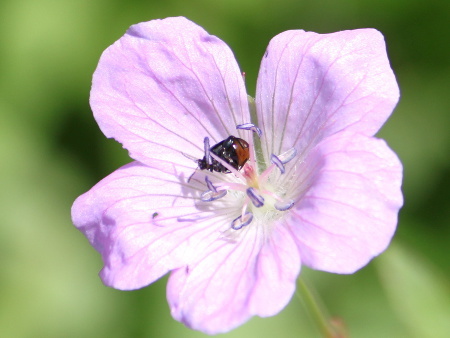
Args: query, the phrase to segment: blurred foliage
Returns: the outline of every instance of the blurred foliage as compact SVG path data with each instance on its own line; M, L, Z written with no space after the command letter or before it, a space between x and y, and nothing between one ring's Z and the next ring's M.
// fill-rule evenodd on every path
M323 33L362 27L375 27L385 34L392 65L397 75L402 93L400 104L380 134L398 154L404 165L405 206L401 211L398 231L390 248L365 268L351 276L335 275L304 269L302 274L317 290L332 313L343 319L352 337L449 337L450 287L449 241L450 237L450 167L449 152L450 140L449 49L450 12L446 1L401 0L397 1L270 0L177 0L161 1L77 0L3 0L0 4L0 153L2 161L0 168L0 264L0 336L6 337L201 337L205 335L188 329L171 319L165 296L166 277L146 289L130 292L122 292L104 287L97 275L102 260L82 235L71 225L70 208L74 199L119 166L130 161L119 144L102 136L92 116L88 103L91 77L102 51L120 37L131 24L156 18L184 15L228 43L234 51L247 79L249 94L254 92L260 57L271 37L287 29L304 29ZM256 318L223 337L318 337L317 333L296 297L279 316L264 319Z

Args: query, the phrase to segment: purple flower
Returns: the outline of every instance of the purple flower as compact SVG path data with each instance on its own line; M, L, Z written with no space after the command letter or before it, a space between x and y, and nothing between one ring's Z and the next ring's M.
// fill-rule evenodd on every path
M338 273L351 273L361 268L388 246L396 227L398 210L402 205L401 183L402 165L384 141L373 137L390 115L398 100L399 90L388 60L383 36L372 28L324 34L295 30L283 32L272 39L262 59L254 101L247 96L242 75L231 51L225 43L185 18L169 18L137 24L104 52L94 74L90 102L96 119L104 134L122 143L135 161L115 171L75 201L72 210L73 221L102 255L104 266L100 274L105 285L124 290L142 288L171 271L166 293L173 317L190 327L210 334L228 331L256 315L264 317L276 314L290 301L302 263L314 269ZM249 159L239 171L220 153L209 151L208 140L211 147L231 135L248 142ZM230 173L198 169L193 158L223 165ZM231 147L226 150L243 162L246 154Z

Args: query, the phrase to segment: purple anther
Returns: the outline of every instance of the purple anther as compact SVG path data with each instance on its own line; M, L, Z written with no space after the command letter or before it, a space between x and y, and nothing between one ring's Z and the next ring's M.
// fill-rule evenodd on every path
M221 190L216 192L209 190L202 193L200 199L204 202L210 202L219 199L223 197L227 194L227 190Z
M294 201L292 200L285 202L276 202L274 205L275 208L280 211L286 211L290 209L294 206Z
M275 155L273 153L271 156L271 163L275 164L279 169L282 175L283 174L285 173L285 168L282 161Z
M235 126L237 127L235 128L238 129L250 130L257 133L259 138L260 137L262 136L262 131L255 125L251 123L246 123Z
M209 190L213 192L217 192L217 189L216 188L211 181L208 176L205 176L205 181L207 186Z
M251 187L246 190L248 196L254 205L254 206L258 208L263 206L264 204L264 197L259 194L254 188Z
M209 139L210 138L206 137L204 139L204 148L206 164L209 166L211 165L212 161L212 159L210 153L210 146Z
M246 212L242 217L242 215L238 217L231 222L231 228L235 230L239 230L243 227L249 224L250 224L253 219L253 214L250 212Z
M295 148L290 148L290 149L279 155L278 156L278 157L283 164L285 164L292 160L295 156L296 156L297 152Z

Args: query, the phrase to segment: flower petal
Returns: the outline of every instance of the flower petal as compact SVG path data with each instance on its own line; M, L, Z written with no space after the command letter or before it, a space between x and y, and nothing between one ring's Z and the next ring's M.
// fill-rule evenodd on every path
M215 36L210 35L199 26L188 20L180 17L146 22L131 26L127 33L103 53L93 77L90 103L96 119L101 129L107 137L113 137L124 145L130 152L131 157L144 163L151 164L154 158L165 161L169 158L176 163L188 163L186 157L182 156L181 152L201 158L203 154L203 137L208 136L216 143L233 133L237 134L235 125L250 121L246 93L242 76L232 52L226 44Z
M398 210L402 207L403 200L401 191L402 169L401 163L384 141L359 134L341 132L322 141L306 159L306 168L317 171L306 193L291 211L290 228L297 241L303 263L311 268L338 273L351 273L367 264L373 257L381 253L388 245L396 229Z
M295 289L295 283L300 271L300 259L295 243L287 230L280 224L266 240L256 232L258 228L252 227L244 234L245 238L238 242L221 241L213 243L206 251L201 252L202 258L195 264L190 265L185 269L179 269L171 273L167 289L169 302L173 316L190 327L209 334L213 334L227 331L245 322L253 315L266 316L274 315L287 305Z
M259 126L263 131L263 144L267 141L267 146L262 150L267 161L272 153L279 154L294 146L300 155L320 142L323 138L343 130L347 130L373 136L380 128L389 116L398 101L399 89L387 57L383 36L375 29L361 29L328 34L320 34L295 30L282 33L272 39L262 60L257 86L256 99Z
M77 228L84 233L91 243L102 255L104 266L100 274L104 284L120 289L134 289L142 287L154 281L172 269L184 266L197 249L201 250L202 246L220 237L216 224L217 220L211 218L211 211L200 211L194 204L201 191L192 186L188 189L184 178L177 179L175 175L134 162L117 170L101 181L89 191L77 199L72 208L72 219ZM170 170L177 170L174 165Z

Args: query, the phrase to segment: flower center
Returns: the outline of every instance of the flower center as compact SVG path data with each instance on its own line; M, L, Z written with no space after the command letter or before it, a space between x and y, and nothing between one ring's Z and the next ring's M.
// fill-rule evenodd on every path
M286 177L286 171L285 164L289 163L296 155L296 151L294 147L280 155L271 155L270 164L262 173L258 173L256 161L253 153L252 155L241 171L237 170L221 158L213 153L208 154L216 161L229 170L233 174L222 174L214 175L214 184L208 175L205 175L205 182L208 189L201 194L201 200L205 202L218 203L216 201L221 199L227 195L235 201L233 209L237 208L240 211L238 216L232 220L230 225L231 231L238 231L252 223L256 220L266 223L276 218L281 217L283 213L293 207L295 201L289 198L287 192L294 170ZM236 127L239 129L245 129L252 130L260 136L262 132L257 127L252 124L247 124Z

